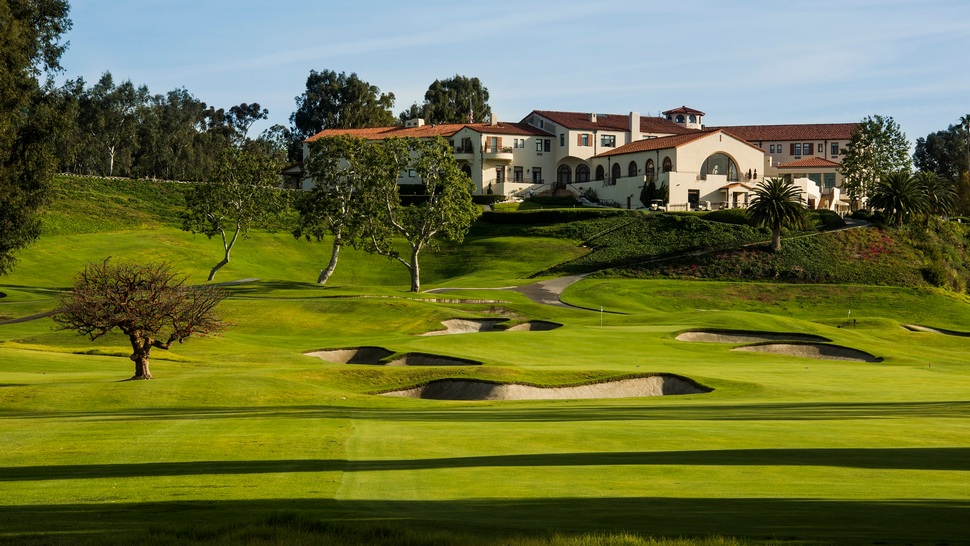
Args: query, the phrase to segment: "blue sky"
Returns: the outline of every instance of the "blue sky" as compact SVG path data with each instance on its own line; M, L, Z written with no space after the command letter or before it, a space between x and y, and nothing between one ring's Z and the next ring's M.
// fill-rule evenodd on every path
M723 0L633 1L589 0L466 2L462 1L192 0L73 0L69 49L62 60L66 78L83 77L91 84L105 71L159 93L182 87L210 105L227 108L242 102L257 102L271 111L268 123L287 123L310 70L356 72L360 78L396 96L395 114L420 101L431 82L458 74L480 78L489 90L492 110L502 121L517 121L534 109L611 113L638 111L645 115L684 105L704 111L709 125L851 122L875 113L894 117L911 140L945 128L970 111L970 2L964 0L727 1Z

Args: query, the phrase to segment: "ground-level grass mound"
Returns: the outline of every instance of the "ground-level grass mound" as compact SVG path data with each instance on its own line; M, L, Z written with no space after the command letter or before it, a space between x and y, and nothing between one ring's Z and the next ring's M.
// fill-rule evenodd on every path
M443 400L549 400L584 399L629 398L706 393L712 390L684 377L668 374L658 374L650 376L631 378L585 385L561 387L541 387L529 385L498 383L478 380L448 379L432 381L425 385L382 394L386 396Z
M863 351L841 346L822 343L769 343L735 348L731 350L737 351L758 352L827 360L840 360L862 362L881 362L882 358Z
M379 365L386 366L478 366L482 363L474 360L416 352L408 353L392 358L396 353L381 347L365 346L346 348L321 350L304 353L308 356L312 356L331 362L349 364Z
M746 343L756 343L774 341L829 342L832 340L817 335L797 333L771 332L732 330L699 330L680 333L675 339L686 342L727 343L741 344Z

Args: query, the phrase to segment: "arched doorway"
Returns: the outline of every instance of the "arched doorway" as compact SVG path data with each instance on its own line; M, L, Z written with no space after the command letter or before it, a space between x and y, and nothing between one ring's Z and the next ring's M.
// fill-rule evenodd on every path
M601 181L605 179L605 171L603 166L602 165L598 165L596 169L596 179L597 181Z
M615 185L617 179L621 177L621 172L622 172L621 168L619 164L614 164L611 171L611 175L612 179L611 181L611 185Z
M561 165L557 171L557 189L565 189L567 185L571 183L571 177L572 175L570 167L567 165Z

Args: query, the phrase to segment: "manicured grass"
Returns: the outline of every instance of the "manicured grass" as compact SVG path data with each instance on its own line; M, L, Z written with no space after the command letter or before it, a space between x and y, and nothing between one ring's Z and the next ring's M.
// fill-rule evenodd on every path
M221 310L233 326L222 335L191 339L169 352L153 352L153 382L123 382L133 371L125 340L116 334L96 342L56 329L49 318L0 326L0 542L15 544L635 544L966 544L970 535L970 368L966 360L969 338L905 331L910 322L970 333L968 300L945 291L888 287L586 278L565 291L566 302L605 312L536 305L514 291L486 290L410 295L403 267L348 250L326 289L311 283L330 245L297 241L285 233L256 233L242 244L221 279L261 278L231 287ZM201 282L212 263L214 242L185 234L155 218L153 227L48 236L23 253L16 273L0 280L0 317L23 317L55 308L58 291L86 261L103 257L167 259ZM573 385L657 371L682 375L715 389L707 394L635 399L454 402L381 397L374 394L449 376L546 385ZM527 276L577 255L576 239L519 235L484 225L463 246L427 256L425 286L499 287L530 282ZM707 328L810 333L885 358L876 364L733 352L731 344L677 342L677 332ZM482 366L392 367L330 363L302 354L315 349L366 346L476 359ZM418 335L455 316L557 321L565 327L547 332L501 332L425 337Z

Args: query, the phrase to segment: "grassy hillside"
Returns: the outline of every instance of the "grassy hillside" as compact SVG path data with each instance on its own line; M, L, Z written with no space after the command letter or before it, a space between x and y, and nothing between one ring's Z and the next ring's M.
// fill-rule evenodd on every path
M348 251L327 288L310 283L328 256L329 245L296 240L287 233L254 232L216 280L256 279L232 285L220 311L233 325L223 333L153 353L154 381L124 381L133 371L125 339L115 334L94 342L55 328L50 318L0 323L0 544L507 544L512 545L967 544L970 536L970 366L966 358L970 337L909 330L902 325L922 325L970 334L970 304L951 290L923 287L589 277L567 288L563 300L590 310L534 304L519 292L493 289L532 282L530 276L587 255L583 242L608 239L640 218L623 213L537 211L476 224L466 243L426 257L426 287L480 287L441 294L409 294L405 269L381 258ZM148 196L172 193L107 182L71 188L73 203L53 202L46 236L24 252L15 274L0 279L0 321L54 310L60 292L84 263L107 256L170 261L200 282L218 256L218 243L177 230L177 215ZM448 401L384 397L378 393L450 377L557 387L659 373L680 375L713 389L710 393L642 398L502 401ZM678 333L701 329L809 333L882 358L877 362L822 360L789 355L735 351L738 344L678 342ZM479 366L386 366L329 362L304 354L310 351L363 346L468 359ZM564 325L555 330L420 336L450 318L504 318L512 322L543 319Z

